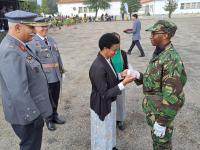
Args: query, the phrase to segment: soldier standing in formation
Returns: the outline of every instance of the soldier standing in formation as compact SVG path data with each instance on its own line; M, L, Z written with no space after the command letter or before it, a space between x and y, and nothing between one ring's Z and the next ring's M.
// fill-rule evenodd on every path
M146 115L146 120L148 124L151 128L151 133L153 141L153 150L172 150L172 144L171 142L173 130L173 122L177 113L183 105L185 100L183 89L187 79L186 74L183 63L177 51L174 47L171 42L171 37L173 37L178 27L173 23L169 21L164 20L160 20L153 25L153 26L145 31L151 31L151 42L153 46L156 46L153 56L148 65L145 73L143 74L135 70L133 73L137 78L135 81L137 85L143 84L143 91L145 96L143 102L143 110Z
M48 117L52 114L52 110L49 98L48 91L48 87L46 78L39 61L30 50L26 47L25 43L32 40L33 32L35 23L34 22L34 18L38 15L33 13L17 10L4 14L8 19L9 25L9 29L8 33L1 43L0 48L0 79L2 91L3 111L4 109L5 118L11 125L15 133L20 139L20 150L40 150L41 146L42 139L42 135L44 123L44 119Z
M56 42L49 36L47 36L48 34L48 20L45 18L39 17L35 19L36 23L35 29L36 35L34 36L32 41L27 44L30 48L39 59L42 64L43 69L47 78L49 91L49 95L53 111L53 113L46 121L47 128L52 131L57 129L56 128L54 124L54 123L59 124L63 124L66 122L59 117L57 112L60 89L62 79L62 75L64 72L64 70L59 51L58 50Z

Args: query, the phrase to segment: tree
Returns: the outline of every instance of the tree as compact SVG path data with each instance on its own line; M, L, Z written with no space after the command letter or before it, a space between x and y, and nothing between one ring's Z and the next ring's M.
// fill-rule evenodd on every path
M48 14L49 13L49 9L47 5L47 0L42 0L41 6L39 10L39 14L40 13Z
M38 8L36 1L31 1L25 0L27 1L20 1L19 4L20 9L33 12L37 12L37 8Z
M47 0L47 5L49 9L49 13L52 14L54 14L58 12L57 3L56 5L57 0Z
M167 0L166 4L164 8L164 10L169 12L168 15L168 16L170 19L172 14L177 8L178 4L177 4L176 0Z
M89 5L87 6L91 9L94 9L95 11L95 20L97 16L97 14L99 9L105 9L103 10L110 8L110 4L108 3L112 0L85 0L84 3L84 4Z
M126 11L125 5L126 1L124 0L122 0L121 3L120 12L122 16L122 20L124 20L124 14L128 13Z
M138 12L138 11L141 7L140 0L126 0L126 1L128 5L128 11L131 19L131 16L133 12Z

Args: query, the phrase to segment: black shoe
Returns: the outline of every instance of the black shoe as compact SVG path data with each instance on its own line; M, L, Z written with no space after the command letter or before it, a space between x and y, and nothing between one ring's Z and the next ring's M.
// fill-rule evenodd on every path
M141 55L138 57L145 57L145 55Z
M53 122L52 121L48 121L47 120L46 125L48 129L48 130L52 131L56 130L56 128Z
M124 130L125 128L124 122L122 121L117 121L117 125L120 130Z
M66 122L57 116L53 118L52 121L57 124L64 124Z
M115 147L114 146L112 150L119 150Z
M126 54L131 55L131 52L129 51L126 52L128 53Z

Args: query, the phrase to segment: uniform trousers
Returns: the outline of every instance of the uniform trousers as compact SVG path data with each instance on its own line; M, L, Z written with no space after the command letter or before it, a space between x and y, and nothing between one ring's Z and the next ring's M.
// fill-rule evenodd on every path
M40 115L38 118L34 120L31 124L25 125L17 125L11 124L12 127L15 133L20 139L21 140L19 146L20 144L20 150L39 150L41 149L42 137L44 122L43 118Z
M48 83L49 95L50 100L53 111L53 113L49 118L48 116L48 120L52 120L53 118L58 116L57 110L58 106L58 102L60 93L60 81L52 83Z
M146 115L146 120L148 124L151 128L151 134L153 142L153 150L172 150L172 140L171 142L173 131L173 120L167 122L165 126L166 126L166 129L165 136L161 137L157 137L154 133L153 126L155 122L158 118L158 116L153 114L150 114L150 113Z
M128 51L128 52L132 53L131 52L135 45L137 46L140 52L141 56L144 56L145 54L143 49L141 45L139 40L133 40L131 45Z

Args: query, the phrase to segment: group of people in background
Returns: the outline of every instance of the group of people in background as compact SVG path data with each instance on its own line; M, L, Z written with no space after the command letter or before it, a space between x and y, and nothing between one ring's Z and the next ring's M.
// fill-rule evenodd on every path
M120 35L115 32L103 34L98 41L100 51L91 66L89 72L89 77L91 82L92 88L90 99L91 141L91 150L118 150L116 142L116 126L121 130L125 130L125 115L126 117L125 104L126 99L125 90L127 85L134 81L138 85L143 85L143 89L144 97L142 105L143 110L146 116L146 122L150 127L154 150L172 150L172 144L173 122L178 112L184 104L185 99L183 89L184 85L186 84L187 78L183 63L179 54L172 44L171 39L175 34L177 27L172 21L160 20L146 30L151 32L150 40L155 49L147 67L145 73L134 70L128 62L127 54L131 54L132 47L136 44L141 53L141 57L145 56L144 52L139 42L140 36L141 24L136 13L132 17L134 22L132 31L133 37L131 47L127 53L123 50L120 47ZM48 30L49 24L47 19L42 17L38 17L37 14L19 10L4 14L8 20L9 32L0 44L0 80L2 91L2 101L5 118L11 125L15 133L20 139L20 150L41 150L43 128L45 120L47 128L51 131L57 130L55 124L64 124L65 122L58 114L57 110L61 84L65 72L60 54L56 43L52 37L48 36Z

